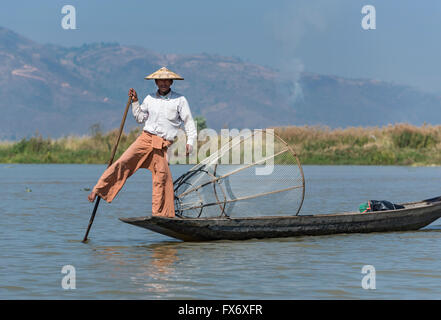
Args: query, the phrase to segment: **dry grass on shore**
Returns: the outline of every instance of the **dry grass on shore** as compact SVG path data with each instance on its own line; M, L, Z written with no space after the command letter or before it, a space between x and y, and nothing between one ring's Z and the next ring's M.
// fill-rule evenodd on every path
M382 127L351 127L343 129L331 129L327 127L310 127L306 126L300 127L280 127L274 129L283 139L296 148L302 163L315 164L358 164L399 165L441 165L441 126L434 126L424 125L420 127L407 124L398 124Z

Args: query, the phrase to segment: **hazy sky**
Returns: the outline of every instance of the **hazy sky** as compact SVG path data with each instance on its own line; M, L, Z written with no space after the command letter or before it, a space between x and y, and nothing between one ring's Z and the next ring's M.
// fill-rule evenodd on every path
M441 0L297 0L275 1L245 0L176 0L160 1L138 0L16 0L12 1L2 0L0 6L0 26L9 28L38 42L75 46L85 43L101 41L143 46L162 53L209 53L239 57L243 60L293 72L306 71L350 77L371 78L413 85L425 90L441 93L441 9ZM65 5L73 5L76 9L77 30L64 30L61 26L61 8ZM374 5L376 10L376 30L362 30L361 23L363 16L361 10L364 5Z

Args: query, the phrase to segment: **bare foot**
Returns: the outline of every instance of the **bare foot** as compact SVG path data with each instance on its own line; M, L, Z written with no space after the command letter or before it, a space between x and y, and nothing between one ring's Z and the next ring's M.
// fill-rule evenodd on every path
M93 190L88 196L88 200L91 202L94 202L97 195Z

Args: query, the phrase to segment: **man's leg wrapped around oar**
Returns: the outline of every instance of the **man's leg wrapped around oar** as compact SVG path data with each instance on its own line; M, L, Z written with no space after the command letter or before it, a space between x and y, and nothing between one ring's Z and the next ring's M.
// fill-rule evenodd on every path
M152 192L152 214L156 216L162 216L171 218L175 216L174 205L173 183L171 173L166 158L166 149L172 143L157 136L144 131L116 162L107 168L94 187L92 192L96 194L109 203L114 199L125 183L127 179L141 167L148 169L152 172L153 189Z

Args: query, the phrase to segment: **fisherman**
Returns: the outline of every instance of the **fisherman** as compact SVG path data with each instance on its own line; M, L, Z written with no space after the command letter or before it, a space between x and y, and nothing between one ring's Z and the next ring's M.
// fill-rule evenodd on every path
M197 133L187 99L182 95L177 93L170 88L174 80L185 80L180 76L164 67L144 78L147 80L154 79L158 89L155 93L147 95L142 104L139 103L136 91L131 87L128 93L132 102L132 112L136 122L144 124L143 131L140 135L122 155L116 162L106 169L89 195L88 200L93 203L97 195L109 203L114 199L128 178L140 168L148 168L152 173L152 215L171 218L175 217L173 182L167 159L167 149L173 142L180 126L183 122L187 138L186 151L187 155L191 153L193 144L197 137Z

